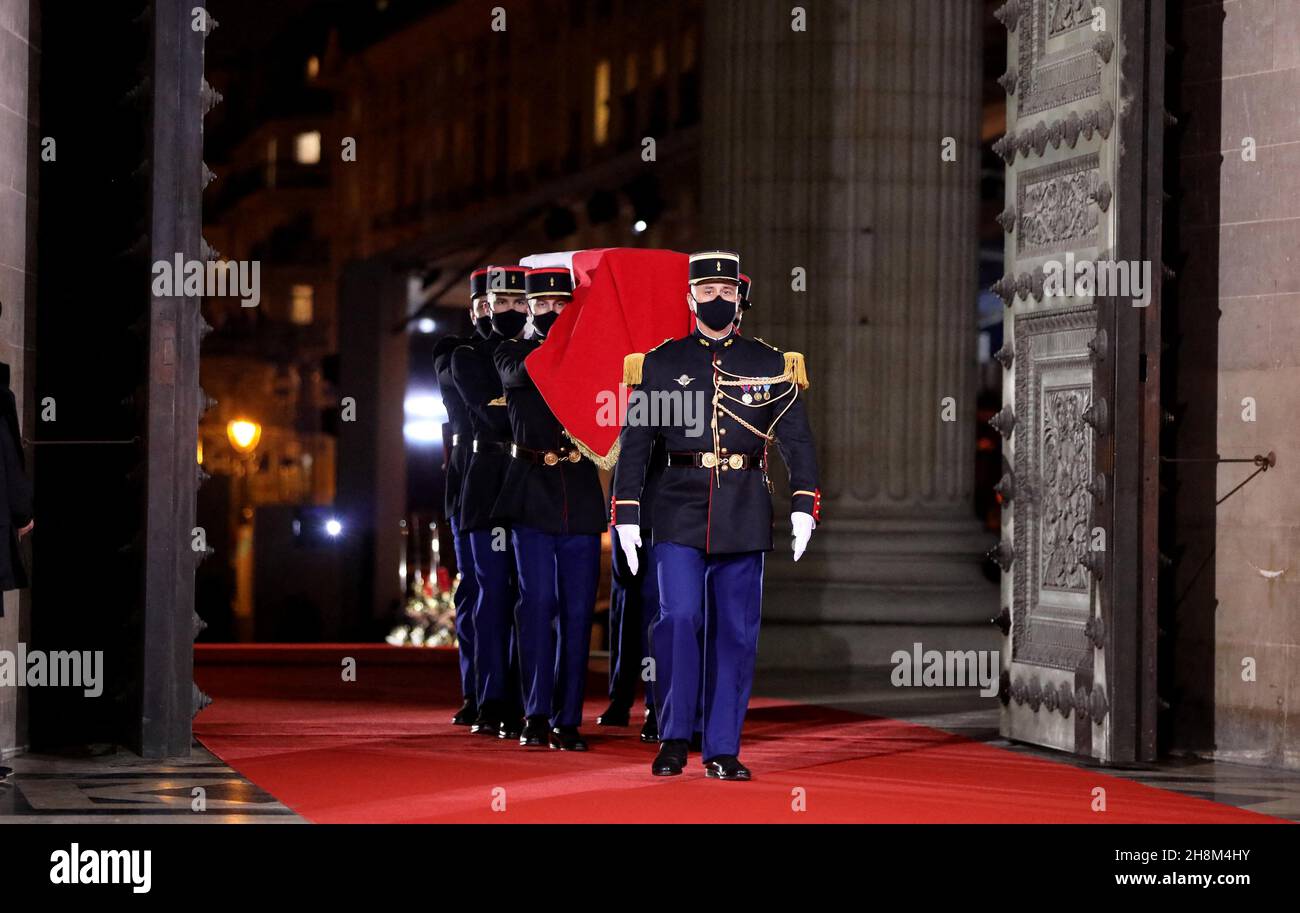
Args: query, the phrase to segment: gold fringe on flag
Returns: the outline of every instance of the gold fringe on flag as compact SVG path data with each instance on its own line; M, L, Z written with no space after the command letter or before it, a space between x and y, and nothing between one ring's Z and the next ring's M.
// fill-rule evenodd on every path
M644 353L631 353L625 356L623 367L623 384L631 386L642 384L643 365L645 357Z
M620 443L617 439L607 455L601 456L584 443L572 436L566 429L563 433L567 439L574 444L582 454L599 468L610 472L617 462L620 450Z
M786 374L802 389L807 389L809 385L809 380L807 375L804 354L797 352L784 352Z
M488 402L487 406L496 406L503 407L507 406L507 400L505 395Z

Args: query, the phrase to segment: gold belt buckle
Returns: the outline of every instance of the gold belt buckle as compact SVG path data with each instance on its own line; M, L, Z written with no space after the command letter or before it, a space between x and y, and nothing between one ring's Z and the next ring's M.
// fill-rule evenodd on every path
M578 463L581 459L581 453L576 450L572 450L567 453L567 460L572 463Z
M548 466L554 466L558 464L559 458L557 454L553 451L547 451L543 457L544 464Z
M744 457L740 454L731 454L729 457L727 462L731 469L738 470L742 468L744 464Z
M716 454L712 452L706 452L701 455L701 462L703 467L713 469L718 463L718 458Z

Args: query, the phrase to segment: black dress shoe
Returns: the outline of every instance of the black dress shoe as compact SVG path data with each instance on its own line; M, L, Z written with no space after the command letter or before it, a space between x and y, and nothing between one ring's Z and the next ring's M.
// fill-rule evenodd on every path
M520 744L526 747L544 747L548 746L549 726L548 719L543 716L528 717L519 738Z
M722 780L747 781L751 780L751 771L746 767L734 756L719 756L705 762L706 777Z
M519 739L521 735L523 727L523 722L517 717L511 716L499 722L498 737L505 740L510 740Z
M501 725L500 721L487 716L480 712L478 719L471 725L470 730L472 734L490 737L498 737Z
M684 740L666 740L661 743L660 748L652 765L652 773L656 776L673 776L682 774L687 760L687 753L688 743Z
M651 709L647 708L645 720L639 736L641 741L647 743L655 743L659 741L659 736L656 713Z
M13 773L13 769L5 766L0 766L0 782L7 780Z
M452 724L459 726L472 726L478 718L478 708L474 701L466 700L460 709L452 718Z
M577 726L561 726L552 728L550 733L549 742L551 748L563 751L577 751L584 752L588 750L588 745L579 732Z
M612 702L601 715L597 717L596 724L602 727L625 727L629 725L630 719L630 708L617 703Z
M702 752L702 733L696 731L693 735L690 741L690 750L697 753Z

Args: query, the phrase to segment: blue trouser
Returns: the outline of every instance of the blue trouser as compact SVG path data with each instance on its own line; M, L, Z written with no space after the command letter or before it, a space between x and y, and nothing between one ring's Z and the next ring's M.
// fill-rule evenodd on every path
M739 754L741 731L751 692L761 610L764 552L751 552L728 555L708 555L702 550L662 541L653 547L659 582L660 610L651 632L656 669L655 703L661 740L689 740L696 725L697 708L703 703L703 759Z
M517 683L511 673L512 657L514 650L514 623L513 612L515 597L511 583L512 559L509 547L509 537L490 528L472 531L468 535L479 595L473 613L474 643L474 664L477 703L481 710L488 700L512 706L519 702ZM502 548L494 548L494 542Z
M520 591L516 615L519 637L521 682L524 694L525 716L547 716L551 726L576 726L581 723L592 625L600 562L600 537L596 535L556 535L517 525L512 530Z
M453 600L455 611L455 628L459 652L459 662L462 696L465 701L474 701L477 705L477 685L474 667L475 638L474 633L474 613L478 599L479 587L468 534L461 534L457 521L452 517L450 524L459 579L456 585Z
M649 629L658 610L659 599L657 574L653 567L653 550L645 546L638 549L639 568L636 574L631 573L615 529L610 526L612 549L612 577L609 621L611 650L609 692L611 703L630 707L635 701L638 681L642 678L643 659L651 655ZM646 707L653 710L653 689L647 681L645 689ZM650 540L650 531L642 530L643 541L648 544Z

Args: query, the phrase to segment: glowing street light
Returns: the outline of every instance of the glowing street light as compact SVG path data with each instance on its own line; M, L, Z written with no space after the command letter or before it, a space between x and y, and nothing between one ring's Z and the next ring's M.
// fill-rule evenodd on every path
M246 419L235 419L227 424L227 436L232 447L242 456L248 456L257 448L262 432L262 427L259 423Z

